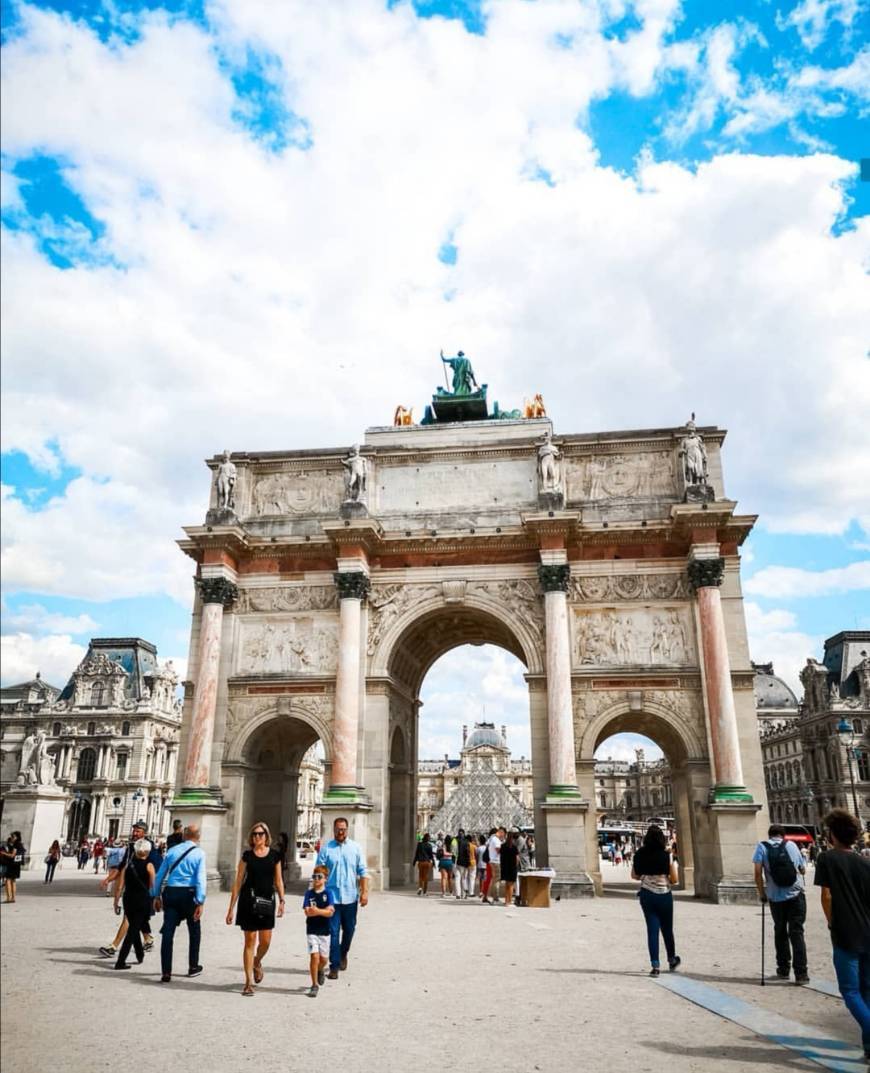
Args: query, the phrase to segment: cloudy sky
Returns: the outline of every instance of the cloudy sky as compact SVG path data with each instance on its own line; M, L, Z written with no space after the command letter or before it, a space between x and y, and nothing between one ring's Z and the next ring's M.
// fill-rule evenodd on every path
M351 444L370 425L388 423L397 402L420 407L440 376L438 350L464 349L505 407L541 391L558 432L666 426L688 418L727 428L726 492L761 518L743 560L753 658L769 661L796 687L798 667L840 628L870 628L870 365L867 354L870 183L858 179L870 89L867 8L860 0L691 0L518 0L421 2L269 0L52 0L38 5L2 0L3 486L3 681L42 674L62 684L93 635L141 634L183 664L192 592L191 566L174 545L183 525L202 520L209 485L202 459L223 448L256 450ZM481 714L507 725L515 752L529 751L521 671L505 653L478 648L439 662L427 683L422 752L456 754L460 723Z

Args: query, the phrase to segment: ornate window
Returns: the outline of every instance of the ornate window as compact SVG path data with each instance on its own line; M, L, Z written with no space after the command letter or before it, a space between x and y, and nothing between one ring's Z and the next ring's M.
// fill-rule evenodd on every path
M607 802L606 793L600 793L600 805L603 809L607 807Z
M96 723L92 721L87 724L87 736L94 736L96 732Z
M116 778L122 780L126 778L126 770L128 759L128 753L118 753L116 761Z
M857 767L859 780L864 781L870 781L870 753L864 750L856 750Z
M106 707L108 690L105 682L101 681L93 682L91 689L91 705L95 707Z
M124 721L122 725L122 736L129 736L131 732L131 725L129 721Z
M80 754L77 767L77 781L82 782L92 781L95 775L97 755L93 748L84 748Z
M52 726L52 736L56 737L60 736L61 732L61 722L55 722Z

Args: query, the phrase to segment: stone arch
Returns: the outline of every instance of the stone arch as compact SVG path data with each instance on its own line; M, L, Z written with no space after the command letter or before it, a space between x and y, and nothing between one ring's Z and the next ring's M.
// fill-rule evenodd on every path
M389 880L391 886L401 887L408 881L410 866L408 848L413 839L416 810L416 792L414 775L411 767L408 742L402 726L394 725L390 733L389 756L389 801L387 815L387 822L389 830Z
M628 732L642 734L657 742L673 764L691 760L705 760L707 756L706 741L699 736L698 729L692 726L674 710L662 704L645 700L641 711L632 711L626 700L619 700L605 709L581 728L577 738L577 755L579 760L593 761L595 750L601 742L613 734Z
M384 675L396 671L402 662L403 650L420 645L415 677L417 690L434 662L452 648L467 643L490 643L505 648L523 662L531 674L543 674L544 660L543 612L541 604L540 630L533 626L531 617L526 621L492 596L475 594L458 603L447 603L442 595L430 595L397 617L380 640L371 658L371 675ZM443 631L450 636L439 637L439 631ZM430 643L421 644L427 636Z
M289 708L284 712L275 703L259 710L243 722L228 738L225 750L224 763L244 763L246 759L245 750L260 730L274 720L294 719L309 726L322 744L326 761L331 763L332 742L331 719L314 712L301 703L295 703L291 700Z

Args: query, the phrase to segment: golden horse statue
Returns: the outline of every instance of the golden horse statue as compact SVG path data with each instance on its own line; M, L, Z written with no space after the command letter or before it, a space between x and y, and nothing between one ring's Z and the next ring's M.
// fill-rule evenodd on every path
M394 425L396 427L413 425L413 407L408 409L401 405L398 405L395 411L394 418Z
M541 394L537 392L531 402L527 399L524 400L524 418L529 419L538 418L547 416L543 399Z

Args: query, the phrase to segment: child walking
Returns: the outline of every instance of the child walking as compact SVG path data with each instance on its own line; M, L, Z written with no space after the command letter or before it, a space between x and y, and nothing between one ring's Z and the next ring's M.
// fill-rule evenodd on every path
M324 984L330 949L330 918L334 913L334 900L332 894L326 890L325 885L329 869L323 865L317 865L312 872L312 888L305 892L303 903L303 908L306 918L307 943L310 960L311 987L305 992L309 997L316 998L320 987Z

